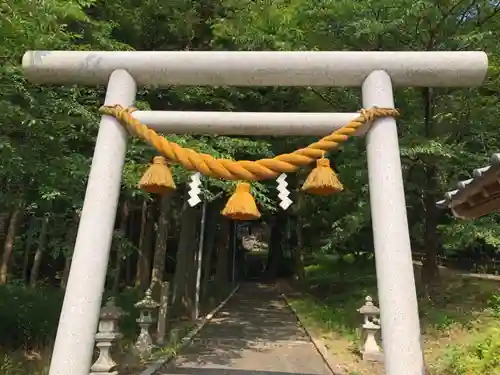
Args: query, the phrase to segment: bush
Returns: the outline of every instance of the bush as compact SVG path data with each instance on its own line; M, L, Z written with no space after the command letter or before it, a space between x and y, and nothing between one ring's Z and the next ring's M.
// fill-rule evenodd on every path
M445 365L442 373L448 375L500 375L500 327L496 326L491 328L485 332L478 335L471 344L467 345L456 346L451 349L445 361Z
M496 318L500 318L500 293L493 293L487 302L488 308L491 311L492 315L496 317Z
M0 357L0 374L5 375L25 375L25 370L22 365L6 354L2 354L4 355Z
M372 289L376 284L375 264L373 260L367 260L363 258L356 258L348 257L349 261L339 256L323 256L314 258L305 268L305 280L309 288L317 290L322 290L325 295L334 295L345 294L350 298L354 297L363 300L367 294L367 289ZM355 297L352 293L356 293Z
M60 310L62 305L63 295L63 291L58 289L40 288L35 289L12 285L8 285L0 287L0 333L0 346L5 349L38 348L52 343L56 333Z
M32 288L16 285L0 286L0 375L46 375L48 370L48 360L56 333L64 294L63 290L56 288ZM120 323L120 328L126 339L136 338L137 333L137 324L135 320L138 316L138 311L132 306L144 295L138 289L128 288L121 293L116 299L117 304L130 314L123 317ZM110 293L106 291L103 300L109 297ZM36 356L30 359L31 354Z
M0 333L0 347L6 350L30 349L51 346L55 337L64 295L64 290L53 288L31 288L13 285L0 286ZM131 288L126 290L117 297L116 303L130 314L122 318L120 326L126 337L135 337L137 326L135 320L138 316L138 311L133 306L141 297L141 293L136 289ZM110 292L106 292L104 298L109 297Z

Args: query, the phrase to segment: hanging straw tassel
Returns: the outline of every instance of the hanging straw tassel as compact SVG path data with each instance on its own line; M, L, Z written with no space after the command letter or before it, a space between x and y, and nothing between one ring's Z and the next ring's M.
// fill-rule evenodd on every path
M162 195L169 191L177 189L176 188L171 172L167 165L165 157L161 156L157 156L153 158L153 162L143 175L139 183L139 188L149 193L157 194Z
M342 191L343 187L330 165L329 159L323 157L323 158L317 160L317 165L308 176L301 190L313 194L325 196Z
M243 182L239 182L234 193L229 199L225 207L221 213L224 216L234 220L258 220L261 216L251 192L251 187L249 183Z

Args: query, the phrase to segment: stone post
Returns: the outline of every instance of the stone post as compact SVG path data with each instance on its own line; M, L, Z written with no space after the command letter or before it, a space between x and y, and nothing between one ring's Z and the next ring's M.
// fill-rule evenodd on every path
M381 329L379 317L380 313L380 309L374 305L373 300L370 296L367 296L365 300L365 304L357 310L364 318L362 328L366 335L364 335L364 343L362 351L362 355L364 360L376 362L383 362L383 356L379 346L376 340L376 333Z
M136 308L140 309L140 317L136 320L140 328L140 332L137 339L135 346L136 351L139 356L144 357L148 357L151 353L154 346L153 344L153 340L150 334L149 330L155 321L153 315L153 311L161 305L152 299L152 289L147 289L144 299L135 304Z
M121 338L122 336L118 328L118 321L125 314L121 308L115 305L114 299L110 298L100 312L100 319L98 325L98 331L95 337L96 341L96 346L99 351L99 356L95 363L90 367L90 375L117 375L118 371L115 370L116 364L111 357L110 350L114 342Z

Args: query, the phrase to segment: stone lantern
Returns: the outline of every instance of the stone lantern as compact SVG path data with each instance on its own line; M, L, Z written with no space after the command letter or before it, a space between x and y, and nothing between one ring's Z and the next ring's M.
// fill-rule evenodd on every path
M357 310L364 318L362 328L366 334L366 338L362 350L363 359L368 361L379 362L383 362L383 356L380 348L376 340L376 333L381 330L379 317L380 313L380 309L374 305L373 300L369 295L365 299L365 304Z
M140 332L135 345L135 348L138 354L142 357L147 357L151 354L153 346L153 341L149 331L151 327L156 320L153 316L153 312L161 305L152 299L152 290L148 289L145 294L145 298L134 305L134 306L140 310L140 317L136 320L140 328Z
M105 374L112 375L116 375L119 373L114 369L117 365L111 357L110 350L113 344L122 337L121 333L119 332L118 323L121 317L126 314L120 307L116 306L113 298L110 298L101 310L100 315L100 319L96 336L96 346L99 350L99 355L97 360L91 367L90 375L100 375Z

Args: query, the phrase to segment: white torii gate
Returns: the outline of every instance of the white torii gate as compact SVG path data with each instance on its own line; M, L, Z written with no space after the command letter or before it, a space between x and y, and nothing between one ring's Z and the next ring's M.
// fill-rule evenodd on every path
M133 106L138 85L167 86L174 85L213 86L301 86L362 87L363 107L394 107L393 87L475 87L481 85L487 72L488 60L484 52L194 52L28 51L23 58L23 66L26 76L34 83L101 85L108 84L105 105ZM366 135L370 198L386 375L421 375L425 373L421 341L421 335L396 124L393 118L382 118L374 121ZM101 119L68 281L52 357L49 375L88 375L91 362L115 219L126 146L126 131L114 118L105 115ZM357 113L251 113L139 111L133 114L137 119L162 132L243 135L325 135L356 117Z

